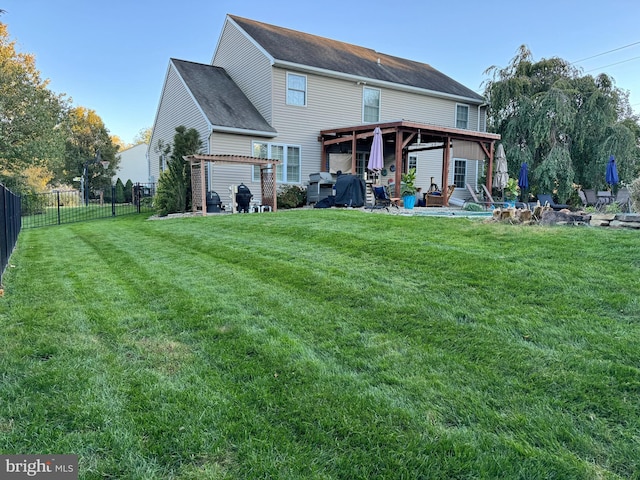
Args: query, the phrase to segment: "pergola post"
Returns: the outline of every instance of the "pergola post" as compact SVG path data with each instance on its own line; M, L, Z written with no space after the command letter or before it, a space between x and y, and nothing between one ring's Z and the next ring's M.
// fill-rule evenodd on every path
M448 206L448 200L447 196L449 172L450 163L451 145L451 141L450 137L445 137L445 143L443 153L443 163L441 184L442 186L441 188L443 196L444 206Z

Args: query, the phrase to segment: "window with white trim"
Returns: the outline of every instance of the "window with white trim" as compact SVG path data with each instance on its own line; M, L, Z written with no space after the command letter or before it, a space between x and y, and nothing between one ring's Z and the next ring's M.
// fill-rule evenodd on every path
M166 155L162 154L159 158L159 171L162 172L166 170L167 168L167 166Z
M265 158L282 161L282 163L276 166L276 181L282 183L301 183L301 150L300 146L281 144L276 144L261 142L254 142L252 148L254 157ZM254 165L252 179L256 182L260 182L260 167Z
M378 89L363 87L363 122L368 123L375 123L380 121L380 109L381 91Z
M469 105L456 104L456 128L463 129L468 129L469 119Z
M408 166L407 171L409 171L413 168L417 170L417 156L415 155L410 155L408 158Z
M306 106L307 90L307 77L299 74L287 73L287 92L286 103L289 105L302 106Z
M453 182L456 188L465 188L467 172L467 161L463 159L454 159L454 163Z

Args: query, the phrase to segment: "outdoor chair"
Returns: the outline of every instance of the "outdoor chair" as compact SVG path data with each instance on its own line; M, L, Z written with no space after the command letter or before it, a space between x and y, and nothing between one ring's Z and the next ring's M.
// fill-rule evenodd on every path
M482 187L484 191L485 197L486 198L495 206L507 207L512 203L510 202L495 202L489 190L486 186L487 185L482 184ZM528 210L528 205L524 203L520 202L515 202L515 206L519 208L527 208Z
M577 192L583 206L585 209L588 205L589 207L589 203L584 192L580 189L578 189Z
M537 197L540 205L544 206L548 205L550 207L554 210L560 210L569 208L569 206L565 204L556 204L551 195L549 194L538 194Z
M616 198L615 197L614 203L620 207L621 211L627 213L631 211L631 206L630 193L627 188L623 188L618 191Z
M384 208L388 211L391 206L395 207L399 209L398 203L399 199L390 197L387 187L373 185L371 186L374 199L374 202L371 206L371 211L375 208Z
M586 199L587 205L588 206L593 206L595 207L598 203L598 199L596 193L594 189L585 189L584 191L584 195Z
M483 200L481 200L477 197L476 193L473 189L470 184L466 183L466 187L472 198L474 203L481 205L485 208L486 211L491 204L492 206L492 202L488 202Z
M425 207L441 207L448 203L448 201L455 189L455 185L449 185L444 193L440 192L428 192L424 194Z

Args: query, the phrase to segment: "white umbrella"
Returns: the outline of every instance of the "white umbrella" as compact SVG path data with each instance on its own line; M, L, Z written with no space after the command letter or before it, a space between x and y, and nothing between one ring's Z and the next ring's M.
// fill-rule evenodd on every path
M381 131L379 127L375 127L374 131L372 145L368 162L367 169L373 172L378 173L383 169L383 144Z
M508 167L506 157L503 145L499 144L497 149L496 158L496 170L493 182L493 187L499 190L503 191L506 186L509 179L508 171ZM504 192L503 195L504 198Z

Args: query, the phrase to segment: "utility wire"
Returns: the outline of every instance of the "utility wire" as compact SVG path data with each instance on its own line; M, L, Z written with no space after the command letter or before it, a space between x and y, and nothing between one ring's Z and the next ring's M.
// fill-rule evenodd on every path
M640 59L640 56L636 56L638 57L635 57L618 62L588 70L583 73L588 73L596 70L600 70L613 66L632 61Z
M639 41L620 47L601 53L591 56L572 62L571 65L585 61L591 59L611 53L640 44L640 41Z

